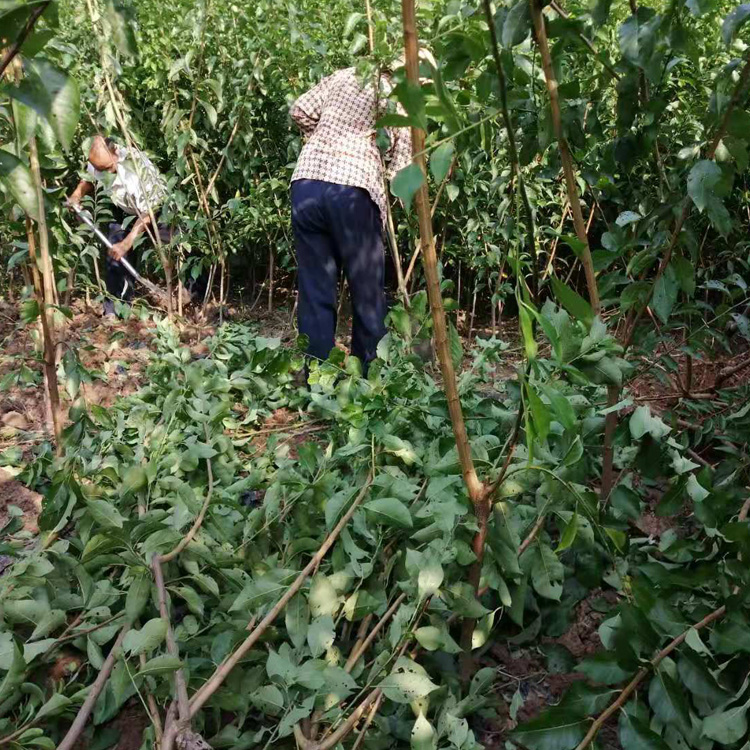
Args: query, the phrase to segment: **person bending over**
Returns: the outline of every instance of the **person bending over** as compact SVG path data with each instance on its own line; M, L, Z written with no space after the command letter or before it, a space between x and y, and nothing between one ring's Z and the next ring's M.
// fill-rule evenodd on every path
M91 179L82 179L67 201L79 206L84 195L91 193L96 182L115 207L115 221L108 225L107 237L112 245L106 260L106 285L110 298L104 302L104 315L114 314L114 299L125 301L132 297L133 281L119 260L130 253L137 238L148 229L151 223L151 213L155 214L167 195L166 181L148 157L138 149L122 147L109 138L98 135L93 138L88 157L87 171ZM171 239L171 233L168 227L160 224L156 227L161 241L167 244ZM135 217L129 231L122 227L127 214ZM133 266L137 266L137 259L132 254L128 259Z
M374 84L362 84L353 67L335 72L295 101L290 115L305 137L291 184L292 219L298 266L298 330L309 338L308 356L322 360L327 358L335 344L338 274L342 267L350 288L353 312L352 353L360 359L366 371L368 363L376 357L377 344L385 333L386 303L384 285L385 257L382 237L387 205L384 176L390 179L411 161L411 137L408 128L388 129L389 147L383 156L376 142L376 118L381 111Z

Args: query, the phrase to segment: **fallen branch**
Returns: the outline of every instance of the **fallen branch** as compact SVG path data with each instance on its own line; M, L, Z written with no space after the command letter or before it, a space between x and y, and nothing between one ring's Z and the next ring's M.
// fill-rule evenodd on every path
M699 630L722 618L726 613L727 607L723 605L705 617L701 621L685 631L673 640L652 659L648 666L640 669L612 704L596 718L582 741L577 745L576 750L584 750L593 742L604 723L626 703L628 699L651 670L656 668L663 660L684 642L691 629ZM739 514L739 521L744 523L750 510L750 497L743 504ZM735 594L739 591L739 587L734 587Z
M363 500L374 478L371 474L355 499L339 522L326 538L319 549L277 603L250 634L216 670L210 679L195 693L190 701L190 718L194 717L202 707L223 683L232 670L255 644L261 636L275 620L289 602L302 587L310 572L318 566L337 539ZM162 747L167 750L173 746L177 731L176 722L165 730Z
M638 686L649 673L651 669L655 668L670 654L683 643L691 629L699 630L721 618L726 612L726 606L722 606L708 615L702 620L678 636L652 659L648 667L642 667L631 681L622 691L617 699L595 720L584 738L575 749L583 750L591 744L605 722L624 705Z
M166 599L166 589L163 575L162 564L172 561L183 551L196 535L203 522L213 494L214 484L211 460L207 457L206 464L208 480L208 486L205 500L191 528L182 540L169 552L163 555L155 555L152 561L152 567L157 591L160 616L167 626L166 638L167 650L170 656L179 659L179 650L174 635ZM177 701L179 722L175 727L175 737L190 732L190 708L186 682L183 669L181 667L175 671L175 686L177 694ZM163 747L172 747L166 743L170 727L168 724L162 737ZM208 441L208 428L204 427L205 434Z
M726 380L746 368L750 366L750 356L742 360L737 364L723 368L717 375L713 388L718 390Z
M121 630L96 679L89 690L86 698L67 733L58 746L56 750L72 750L84 728L97 700L108 680L113 668L123 641L129 629L129 623L126 623Z
M354 667L361 657L367 650L372 642L388 621L395 613L406 598L406 593L401 593L391 606L363 641L355 645L348 659L344 668L346 672L350 672Z

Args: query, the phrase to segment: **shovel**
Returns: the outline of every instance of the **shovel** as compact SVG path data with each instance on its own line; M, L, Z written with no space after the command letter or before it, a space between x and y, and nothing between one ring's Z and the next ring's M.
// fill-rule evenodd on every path
M167 305L169 298L165 291L140 275L130 263L123 257L119 261L126 270L135 280L142 285L162 304ZM108 250L114 246L95 224L88 213L74 204L70 204L77 215L94 233Z

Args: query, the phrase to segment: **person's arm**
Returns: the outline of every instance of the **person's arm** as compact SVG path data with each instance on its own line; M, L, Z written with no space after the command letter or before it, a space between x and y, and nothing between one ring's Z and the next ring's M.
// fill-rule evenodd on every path
M136 239L144 232L151 222L150 216L147 214L137 218L127 236L121 241L113 245L109 251L109 256L114 260L119 261L131 250Z
M85 180L81 180L75 189L67 199L67 203L80 206L82 198L93 191L93 184L89 181Z
M290 114L293 120L305 136L311 135L317 126L324 107L330 81L332 77L327 77L310 90L298 98L291 107Z

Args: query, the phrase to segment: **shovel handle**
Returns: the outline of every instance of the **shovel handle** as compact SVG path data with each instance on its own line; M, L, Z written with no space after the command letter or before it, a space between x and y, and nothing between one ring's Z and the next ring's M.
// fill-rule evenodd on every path
M163 300L168 300L167 293L139 274L126 258L122 257L119 261L130 275L138 282L149 290L153 294ZM81 209L78 205L71 203L70 205L76 213L79 218L89 227L104 245L107 249L111 249L113 245L100 229L96 225L87 213Z

